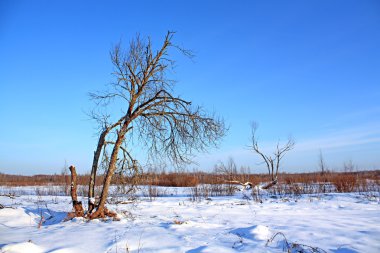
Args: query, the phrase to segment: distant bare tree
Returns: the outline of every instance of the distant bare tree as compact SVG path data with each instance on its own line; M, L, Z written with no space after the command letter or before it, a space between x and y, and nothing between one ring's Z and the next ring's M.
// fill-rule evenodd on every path
M252 133L251 131L252 146L250 146L253 151L261 157L266 165L268 170L268 174L270 175L273 182L277 182L277 177L280 166L281 159L284 157L286 153L294 148L295 143L293 139L289 137L287 142L284 146L280 146L280 144L278 141L277 143L275 151L270 155L264 154L260 149L258 144L258 140L256 136L256 133L258 126L256 122L253 122L251 128Z
M215 172L224 176L224 180L221 182L227 183L228 185L227 191L229 195L233 195L236 189L238 189L233 185L240 185L244 187L243 189L251 189L254 187L258 187L261 189L268 189L277 183L277 181L274 181L263 184L259 186L247 180L243 182L235 179L240 176L237 171L237 167L232 157L231 159L231 156L228 160L227 164L220 162L216 165L215 166L214 170Z
M69 170L66 159L63 167L61 171L61 175L62 175L64 180L63 185L63 191L66 196L69 192L70 184L69 174Z
M237 174L237 166L233 158L231 156L228 160L227 164L224 163L220 161L219 163L214 166L214 169L215 173L220 174L221 174L227 177L228 180L234 180L234 178Z
M175 165L191 162L193 151L203 152L211 145L215 146L218 140L225 135L226 129L222 120L206 113L201 107L195 106L190 102L172 94L175 82L167 76L176 62L169 56L169 49L176 49L187 56L191 56L190 52L182 49L172 43L173 33L168 32L162 45L157 50L153 49L150 39L143 39L139 36L132 40L127 50L123 49L120 43L113 48L110 55L114 70L115 81L111 85L109 90L90 94L91 98L99 105L100 112L93 112L92 117L101 125L98 142L94 155L89 190L89 205L88 214L90 218L95 218L107 216L108 212L105 206L112 177L116 173L121 173L125 171L134 171L138 173L139 166L137 160L133 157L132 146L138 145L155 159L167 159ZM99 202L96 206L94 199L94 190L96 175L100 164L105 168L105 176ZM106 108L112 102L112 114L105 113L101 108ZM116 105L120 108L115 110ZM114 115L121 112L119 116Z
M214 166L214 172L223 176L223 181L224 183L228 183L227 187L227 191L228 195L233 195L236 189L237 188L233 185L238 181L234 180L237 175L237 167L232 157L231 156L226 164L220 161L219 163Z
M327 171L328 169L326 164L321 150L320 149L319 158L319 167L322 175L324 175Z
M349 160L343 164L344 172L354 172L356 168L355 164L353 162L351 158L350 160Z

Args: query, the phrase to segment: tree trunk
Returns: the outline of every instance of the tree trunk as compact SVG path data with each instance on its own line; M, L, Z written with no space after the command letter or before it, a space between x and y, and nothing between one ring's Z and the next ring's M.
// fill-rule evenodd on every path
M126 133L127 125L124 125L123 127L118 134L118 137L116 141L111 155L109 167L106 174L105 179L104 177L103 187L100 199L99 204L96 211L92 214L90 216L91 219L98 218L102 218L106 216L112 216L116 215L113 213L109 213L109 211L105 208L105 204L108 196L109 187L111 182L112 177L116 169L116 164L118 156L119 151L124 139Z
M88 213L90 214L93 210L95 207L95 199L94 201L95 195L95 183L99 160L101 153L103 147L105 142L105 138L109 130L106 128L100 135L96 151L94 153L92 168L89 185L88 198Z
M70 166L69 168L71 173L71 195L75 217L82 217L84 216L84 212L82 204L77 198L77 175L76 170L74 166Z

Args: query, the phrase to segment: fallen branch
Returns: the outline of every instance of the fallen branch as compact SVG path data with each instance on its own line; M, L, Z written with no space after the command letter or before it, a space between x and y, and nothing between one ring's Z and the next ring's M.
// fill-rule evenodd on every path
M250 182L243 183L239 181L234 180L230 181L224 180L224 182L232 184L239 184L245 187L245 189L251 189L253 186L254 185Z
M278 182L277 177L276 179L271 182L270 182L260 188L266 190L277 184Z
M8 193L10 194L0 194L0 196L3 196L8 197L12 199L15 199L17 196L14 194Z
M115 204L132 204L135 202L133 201L119 201L115 202Z
M17 209L15 207L11 206L5 206L1 204L0 205L0 209L8 208L13 209Z
M250 189L257 186L258 185L255 185L251 182L242 183L242 182L234 180L230 181L224 180L225 183L236 184L238 184L244 186L245 189ZM277 184L278 182L277 177L276 179L270 182L265 184L265 185L258 187L261 189L267 190L268 189Z

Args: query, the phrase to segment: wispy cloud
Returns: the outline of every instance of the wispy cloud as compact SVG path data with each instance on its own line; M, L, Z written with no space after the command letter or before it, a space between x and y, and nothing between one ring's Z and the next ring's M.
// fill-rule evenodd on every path
M365 151L371 144L380 145L380 123L372 122L370 124L333 131L319 133L318 135L311 136L300 139L296 139L296 144L294 149L285 158L284 163L290 168L294 170L305 169L314 169L319 150L323 150L323 152L329 159L329 164L338 166L348 157L355 157L355 161L359 166L364 168L374 166L380 163L373 155L369 158ZM221 150L218 150L209 154L204 154L197 157L200 167L211 169L217 161L221 161L225 162L230 157L234 158L238 165L248 165L252 166L256 169L262 169L262 172L265 172L265 166L258 166L261 158L253 153L247 146L242 145L241 147L226 147ZM277 141L262 141L259 144L263 152L269 154L273 152ZM356 147L363 148L363 150L353 155L351 147ZM285 139L279 142L284 143Z
M316 137L302 139L297 141L296 148L297 151L307 151L319 149L327 150L328 149L340 149L345 148L350 146L367 144L374 143L380 143L380 124L375 124L375 125L364 127L358 127L346 129L338 131L331 132L325 135L315 136Z
M326 129L341 129L343 124L344 125L349 125L353 126L354 125L363 124L363 122L373 121L373 119L378 119L380 116L380 106L375 106L377 107L373 107L355 111L341 115L334 120L323 125L322 127Z

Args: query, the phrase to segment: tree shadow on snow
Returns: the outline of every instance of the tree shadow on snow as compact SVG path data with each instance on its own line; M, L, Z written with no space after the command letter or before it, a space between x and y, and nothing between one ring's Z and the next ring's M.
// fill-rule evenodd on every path
M199 246L199 247L186 251L186 253L201 253L205 248L206 250L207 246Z
M54 211L47 208L35 208L25 207L24 209L27 214L33 214L38 216L39 217L34 219L38 224L41 220L41 216L43 217L42 222L42 226L47 226L57 224L62 222L67 216L67 212L58 211Z
M336 250L331 250L331 252L338 253L360 253L357 251L352 249L341 247L343 248L334 249Z
M254 251L255 247L260 244L264 243L268 240L270 235L267 227L262 225L254 225L249 227L237 228L232 230L231 229L229 233L237 236L237 237L232 247L233 248L237 250L241 250L245 247L248 246Z
M243 228L239 228L231 230L230 233L234 234L240 237L251 240L256 239L254 238L255 234L252 233L252 230L256 229L258 227L257 225L253 225L253 226Z

